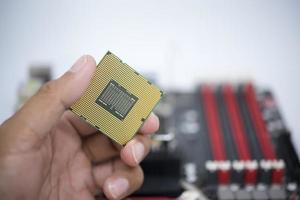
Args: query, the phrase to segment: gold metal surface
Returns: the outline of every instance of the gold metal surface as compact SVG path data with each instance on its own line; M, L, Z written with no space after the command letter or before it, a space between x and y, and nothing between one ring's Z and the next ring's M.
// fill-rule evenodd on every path
M121 61L120 59L110 52L107 53L100 62L97 67L96 71L88 88L83 96L76 102L70 108L74 113L82 118L118 143L122 145L126 144L133 137L159 101L163 93L159 88L151 83L129 66ZM115 81L123 87L129 92L137 97L138 99L125 118L121 120L105 109L96 103L96 100L111 80Z

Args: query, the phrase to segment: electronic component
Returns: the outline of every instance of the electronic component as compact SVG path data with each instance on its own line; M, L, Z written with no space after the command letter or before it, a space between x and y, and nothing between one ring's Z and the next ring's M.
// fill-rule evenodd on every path
M155 200L153 196L166 197L177 197L181 200L200 199L261 199L297 199L300 195L300 162L292 141L291 135L281 115L279 107L274 98L271 91L256 87L249 82L237 84L224 83L218 84L201 84L195 92L171 91L165 96L155 112L162 121L158 133L153 136L152 150L141 164L145 174L145 183L134 195L145 196ZM180 166L180 170L171 170L170 166L175 166L170 162L164 163L160 161L170 159L172 155L176 155ZM177 177L171 182L178 184L174 186L170 184L168 177ZM178 182L184 192L179 195Z
M71 106L70 110L111 138L118 143L122 145L126 144L136 133L155 106L159 101L163 93L158 87L154 85L133 69L109 51L98 64L96 71L88 88L83 96Z

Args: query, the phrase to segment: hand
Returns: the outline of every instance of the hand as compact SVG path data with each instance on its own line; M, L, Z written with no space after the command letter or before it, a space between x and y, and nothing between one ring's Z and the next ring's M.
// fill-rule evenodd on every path
M70 112L68 108L82 95L88 86L96 67L94 59L90 56L83 56L75 63L71 69L58 79L49 82L42 87L39 92L35 95L15 114L0 126L0 197L5 200L16 199L68 199L93 200L96 193L103 192L108 199L122 199L139 188L143 180L143 173L140 167L139 163L149 151L151 141L148 135L158 130L158 118L152 113L136 136L122 148L113 143L105 136Z

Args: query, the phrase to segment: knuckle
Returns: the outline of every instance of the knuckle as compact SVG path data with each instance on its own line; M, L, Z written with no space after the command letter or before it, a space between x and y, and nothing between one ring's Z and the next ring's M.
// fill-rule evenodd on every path
M58 79L56 80L52 80L46 83L42 86L37 94L38 97L42 99L46 102L50 102L55 104L56 105L61 105L62 107L66 107L67 103L63 101L63 99L61 96L62 92L61 83L60 84Z
M56 82L57 81L54 80L50 81L44 84L41 88L39 92L39 93L44 95L47 94L55 94L56 88Z

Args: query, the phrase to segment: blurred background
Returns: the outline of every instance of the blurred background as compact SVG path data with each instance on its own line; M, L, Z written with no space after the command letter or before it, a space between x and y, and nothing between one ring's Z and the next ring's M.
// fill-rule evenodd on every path
M0 90L1 94L0 105L0 123L14 113L17 102L17 94L21 83L27 81L29 66L49 65L54 78L58 77L70 67L75 60L83 54L91 54L98 62L106 52L110 50L140 72L146 74L153 79L165 89L192 90L198 82L216 80L227 81L253 80L257 84L271 88L275 93L285 119L291 131L299 154L300 138L300 125L299 121L300 105L300 95L299 91L300 81L300 1L284 0L238 0L218 1L204 0L130 1L103 1L99 0L83 1L68 0L64 1L53 0L49 1L27 0L28 1L0 0L0 57L1 61L0 74Z

